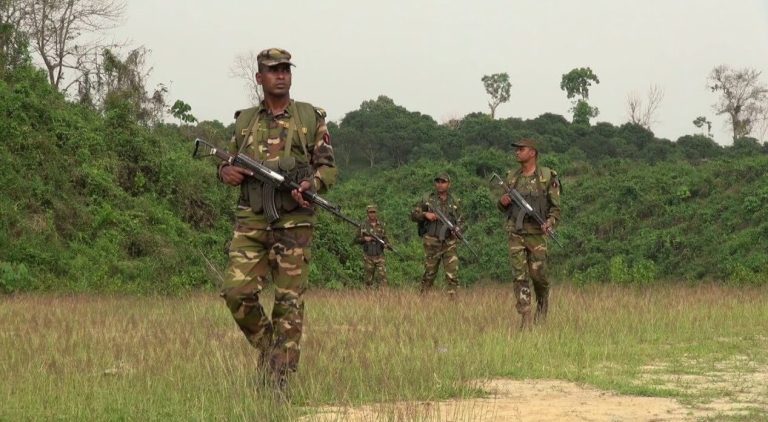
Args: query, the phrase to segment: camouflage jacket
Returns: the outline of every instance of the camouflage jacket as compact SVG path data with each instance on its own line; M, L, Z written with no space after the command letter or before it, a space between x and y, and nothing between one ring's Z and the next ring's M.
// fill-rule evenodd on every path
M372 224L369 220L365 220L361 225L356 237L356 242L362 245L364 254L367 256L379 256L384 254L384 246L378 241L374 240L366 242L364 237L369 235L365 233L371 233L379 237L387 243L389 243L384 225L383 223L377 220L376 225Z
M411 220L419 223L425 225L425 236L434 237L443 240L456 237L440 220L431 221L427 221L424 215L427 212L432 212L434 207L439 208L447 217L449 221L461 230L463 230L464 219L461 210L461 205L459 199L448 193L445 200L441 201L436 191L423 196L421 200L416 204L410 215Z
M291 100L289 107L278 115L273 115L263 102L259 106L235 112L235 130L228 147L229 152L235 154L241 152L296 181L307 180L311 182L315 190L321 193L328 189L335 183L337 170L329 133L325 121L325 111L310 104ZM294 201L289 192L278 192L275 196L275 202L281 217L270 226L277 228L314 225L316 218L314 209L301 207ZM261 206L261 191L263 184L257 180L248 177L242 184L237 213L246 215L260 222L255 225L266 228L268 225Z
M533 176L525 176L521 174L521 169L511 170L507 173L505 180L507 186L514 187L532 207L536 211L555 228L559 223L561 215L561 188L557 173L552 169L538 166ZM496 207L507 215L507 229L524 234L543 234L541 228L537 221L529 215L525 216L522 221L522 227L517 227L516 223L518 215L523 211L514 202L505 208L499 201Z

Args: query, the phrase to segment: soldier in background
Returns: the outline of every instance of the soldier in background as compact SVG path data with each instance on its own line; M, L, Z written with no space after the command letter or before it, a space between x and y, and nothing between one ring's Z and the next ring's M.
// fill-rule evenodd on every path
M431 289L437 274L440 263L443 263L449 296L454 298L459 284L458 274L459 266L459 260L457 252L458 239L455 233L451 232L448 227L440 221L434 211L436 207L461 231L463 220L460 210L460 201L450 193L451 179L447 173L443 173L434 178L435 191L425 195L416 205L411 214L411 219L419 224L419 235L423 237L423 242L425 253L424 273L421 282L421 292L423 293Z
M336 177L335 161L323 110L309 104L291 100L290 93L292 79L290 55L286 50L272 48L260 52L257 57L258 71L255 76L264 91L264 99L258 106L236 112L235 132L228 149L231 154L243 153L294 180L301 187L291 192L271 191L269 186L249 176L248 170L222 163L217 172L222 182L240 188L234 233L229 249L229 262L226 270L221 294L239 327L251 345L258 350L260 369L265 378L281 391L285 388L288 374L296 370L299 362L304 310L303 294L308 286L310 250L316 219L315 211L302 196L303 191L323 192L334 184ZM270 275L276 286L273 311L270 319L258 299ZM265 194L274 199L279 216L275 221L265 214Z
M537 165L538 151L535 141L531 139L522 139L514 143L516 158L520 164L520 168L508 171L506 178L507 186L516 189L528 203L546 222L542 225L513 202L509 195L505 193L499 199L497 206L507 217L506 230L508 234L509 254L514 277L514 292L516 299L516 308L521 317L521 328L529 328L531 324L531 305L532 301L529 278L532 280L537 302L535 318L536 322L545 320L548 311L549 283L546 276L546 265L547 251L546 234L552 231L560 220L560 185L557 174L553 169Z
M370 235L373 234L388 244L389 243L383 223L379 221L377 214L377 209L375 205L368 205L366 209L367 213L367 219L361 225L356 238L357 243L362 244L364 264L364 284L368 287L375 287L388 285L386 269L386 263L384 253L385 246Z

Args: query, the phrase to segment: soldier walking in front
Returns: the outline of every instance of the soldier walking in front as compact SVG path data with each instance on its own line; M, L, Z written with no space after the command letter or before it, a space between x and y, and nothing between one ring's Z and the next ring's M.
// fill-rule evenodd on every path
M520 164L520 168L509 171L506 177L507 186L516 189L534 210L545 220L545 224L540 224L516 203L506 192L499 199L497 206L507 217L506 230L508 235L509 255L514 278L513 282L517 311L521 316L521 328L529 328L532 322L531 313L532 296L528 279L532 281L537 303L534 321L541 322L546 318L549 306L549 282L546 275L547 249L546 235L551 234L561 217L560 202L560 183L556 172L549 168L537 165L538 151L536 143L533 139L522 139L514 143L516 159Z
M238 326L252 346L258 350L260 371L264 378L280 391L285 390L288 374L297 370L300 354L300 340L302 336L304 309L303 295L308 286L310 252L316 218L315 211L301 193L307 191L323 192L334 184L336 176L335 162L323 110L306 103L294 101L290 96L292 77L290 55L286 50L272 48L258 53L256 80L264 89L264 100L257 106L236 112L235 132L229 146L229 153L242 153L290 179L301 187L290 192L283 192L252 177L248 170L224 162L217 173L222 182L240 188L234 232L229 249L229 259L221 293ZM259 297L271 277L276 287L271 319L265 312Z

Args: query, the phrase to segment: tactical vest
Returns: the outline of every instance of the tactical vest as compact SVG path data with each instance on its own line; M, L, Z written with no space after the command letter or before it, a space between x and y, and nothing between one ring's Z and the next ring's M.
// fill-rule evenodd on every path
M444 204L440 202L437 194L431 193L426 195L423 200L422 207L422 212L431 212L430 206L440 207L441 210L453 224L457 224L458 214L458 206L452 195L448 194ZM449 228L439 220L431 221L424 220L419 231L423 231L425 235L435 237L442 241L449 237Z
M525 189L521 190L518 185L518 181L522 178L520 168L509 176L507 181L510 187L517 189L525 200L542 218L546 219L549 212L549 205L547 195L547 190L553 176L553 171L546 167L537 167L534 175L537 181L533 190ZM515 221L515 230L519 232L523 231L523 223L534 223L538 224L534 218L529 215L525 215L525 210L519 206L513 201L506 212L507 218Z
M384 247L379 241L373 240L369 242L363 242L363 253L367 256L380 256L384 254ZM383 239L384 235L383 225L380 221L375 229L368 221L367 221L362 224L361 228L361 232L364 231L374 234L379 237Z
M314 140L320 111L308 103L292 101L287 109L290 115L288 131L282 156L277 160L266 161L259 151L257 146L266 142L268 135L268 130L259 130L261 118L261 106L246 109L236 113L235 138L238 152L243 152L261 162L272 170L280 173L290 180L298 183L302 180L311 180L313 176L313 170L310 164L310 155L308 149L308 139ZM260 181L253 178L248 178L241 184L240 205L250 207L255 214L264 212L264 203L270 200L274 200L276 209L283 212L291 212L300 206L287 191L275 191ZM256 148L255 154L245 150L252 145ZM248 142L252 135L252 142ZM300 149L294 146L300 145Z

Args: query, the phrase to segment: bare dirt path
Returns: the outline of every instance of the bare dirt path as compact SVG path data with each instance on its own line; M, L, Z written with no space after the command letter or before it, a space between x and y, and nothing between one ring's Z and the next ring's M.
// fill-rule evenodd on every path
M305 418L306 421L373 421L386 420L409 421L413 420L458 421L668 421L694 420L725 414L741 413L743 408L732 406L704 406L688 407L671 398L642 397L622 395L568 382L556 380L513 380L499 379L479 382L478 386L490 393L489 398L457 400L438 402L410 402L363 406L355 408L330 407L321 409L319 413Z

